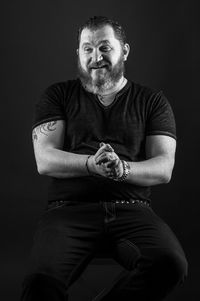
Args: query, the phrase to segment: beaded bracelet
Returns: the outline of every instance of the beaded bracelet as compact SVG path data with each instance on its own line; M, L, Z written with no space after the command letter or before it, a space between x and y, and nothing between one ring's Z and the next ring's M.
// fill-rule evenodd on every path
M123 167L123 172L122 176L114 179L116 181L121 182L125 180L126 179L130 172L130 167L129 163L123 160L121 160Z
M85 163L87 171L89 175L93 175L92 174L89 169L88 165L88 161L91 156L92 155L89 155L86 160L86 163Z

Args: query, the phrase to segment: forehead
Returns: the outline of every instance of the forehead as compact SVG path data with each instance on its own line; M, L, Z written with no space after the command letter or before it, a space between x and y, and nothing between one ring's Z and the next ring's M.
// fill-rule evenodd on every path
M116 39L114 31L112 27L108 25L106 25L95 30L93 30L88 28L84 28L81 33L80 40L80 45L84 45L82 44L87 43L93 44L95 45L100 43L103 41L108 41L109 43L116 44L120 44L119 40L117 39Z

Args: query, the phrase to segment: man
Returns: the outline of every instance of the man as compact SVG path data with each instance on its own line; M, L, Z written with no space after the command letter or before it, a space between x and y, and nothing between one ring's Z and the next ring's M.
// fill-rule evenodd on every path
M133 82L125 78L124 62L127 60L130 49L122 27L116 22L103 17L92 17L80 28L78 38L78 79L54 84L47 88L37 105L33 127L33 143L38 172L51 178L51 182L48 193L48 206L38 225L30 258L30 264L23 287L22 300L66 300L68 288L80 275L102 245L107 248L114 259L126 269L113 282L112 286L106 288L95 300L162 300L177 284L182 283L187 273L187 262L183 251L177 239L171 230L153 211L150 200L150 186L170 182L174 163L176 141L175 122L171 107L162 92L156 92Z

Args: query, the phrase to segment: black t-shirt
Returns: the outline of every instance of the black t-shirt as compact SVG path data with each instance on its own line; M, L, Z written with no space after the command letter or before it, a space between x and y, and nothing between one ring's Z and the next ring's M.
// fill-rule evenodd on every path
M36 106L32 129L43 123L58 120L65 120L66 124L65 135L63 150L78 154L95 154L99 147L100 142L109 143L121 159L128 161L141 161L146 159L145 152L145 144L146 136L151 135L165 135L170 136L176 139L176 133L174 116L170 105L162 91L156 92L151 89L132 82L129 79L127 83L117 94L115 99L108 107L101 104L96 95L89 92L84 89L79 79L53 84L45 90ZM48 191L48 201L60 199L90 201L121 199L141 199L150 201L150 187L136 185L122 182L118 182L102 177L84 176L86 177L68 178L56 178L52 177Z

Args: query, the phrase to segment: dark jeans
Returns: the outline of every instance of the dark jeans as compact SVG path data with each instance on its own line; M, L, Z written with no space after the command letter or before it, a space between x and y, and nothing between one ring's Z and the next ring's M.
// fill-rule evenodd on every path
M67 293L69 287L81 274L93 258L100 247L105 244L114 259L126 269L115 279L110 287L106 287L104 291L93 300L109 301L130 300L138 301L147 300L162 300L174 287L183 282L187 272L187 262L183 251L176 237L167 224L155 214L151 207L142 203L126 203L100 202L88 203L67 201L67 203L47 210L41 218L36 229L32 251L30 257L30 264L24 281L21 300L26 301L64 301L68 300Z

